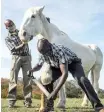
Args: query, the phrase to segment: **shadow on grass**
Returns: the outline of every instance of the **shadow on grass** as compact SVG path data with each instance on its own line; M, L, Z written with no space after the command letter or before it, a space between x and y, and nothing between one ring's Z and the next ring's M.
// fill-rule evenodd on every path
M62 112L96 112L94 110L86 109L81 110L83 109L67 109L64 111Z
M87 108L73 107L68 107L64 109L61 109L55 108L55 112L95 112L91 109L93 108ZM14 108L10 108L7 106L2 106L2 110L4 107L4 109L9 108L7 109L11 110L22 108L27 108L23 106L14 106ZM31 107L30 108L30 109L33 108L35 109L35 112L39 112L39 108L37 106L33 106ZM29 109L29 108L28 107L28 109Z
M6 108L11 109L22 108L20 107L24 108L28 108L27 107L23 106L15 106L11 108L10 108L7 106L2 106L2 108ZM28 107L31 108L40 108L37 106L30 106L32 107Z
M96 112L93 110L87 109L81 110L83 109L63 109L65 110L61 109L58 109L54 112Z
M90 107L66 107L66 109L93 109Z
M61 109L56 109L56 112L95 112L95 111L91 109L93 108L86 107L68 107L64 109L59 108Z

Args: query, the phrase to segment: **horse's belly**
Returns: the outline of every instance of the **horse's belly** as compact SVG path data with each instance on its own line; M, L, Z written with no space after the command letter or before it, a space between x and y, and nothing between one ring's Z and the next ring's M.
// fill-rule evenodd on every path
M88 49L84 48L86 49L82 49L80 48L79 52L78 50L78 46L75 50L75 48L72 48L71 50L76 53L79 58L81 58L82 62L82 65L84 69L85 73L89 71L90 71L91 67L92 68L96 61L96 56L94 52L92 50Z
M82 60L82 65L84 69L85 73L89 72L91 68L92 68L95 63L96 59L95 56L93 57L89 58L91 57L80 57Z

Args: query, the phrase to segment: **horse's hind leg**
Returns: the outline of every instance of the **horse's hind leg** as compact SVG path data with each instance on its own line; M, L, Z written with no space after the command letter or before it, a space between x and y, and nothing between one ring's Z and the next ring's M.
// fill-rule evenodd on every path
M95 64L92 69L92 75L94 79L92 81L94 89L95 89L96 93L98 93L99 88L99 84L100 72L102 67L103 61L103 55L101 51L98 47L95 47L95 49L93 49L96 55L96 60Z
M85 93L84 92L84 96L83 101L81 105L83 107L88 106L88 99ZM88 72L84 74L86 75L87 78L89 73L90 72Z
M98 49L100 48L95 45L90 45L90 47L94 52L96 56L96 61L94 65L91 70L91 76L92 80L91 78L92 84L96 92L97 93L98 93L99 87L99 82L100 72L102 67L103 61L103 55L100 49ZM85 106L86 101L85 103L86 100L87 102L87 96L85 96L83 101L82 106Z
M94 76L93 86L97 94L98 94L99 88L99 81L101 68L102 66L99 64L95 64L92 70L93 78Z
M93 86L96 93L98 94L99 88L99 83L100 73L102 65L98 64L95 64L91 70L91 78L92 86ZM85 94L83 101L81 105L81 106L85 107L83 106L88 106L88 99L86 95Z
M96 56L96 61L93 67L92 66L92 71L91 69L93 79L92 82L94 88L97 94L99 89L99 84L100 72L102 67L103 61L103 54L99 47L95 45L91 45L91 48L94 52Z

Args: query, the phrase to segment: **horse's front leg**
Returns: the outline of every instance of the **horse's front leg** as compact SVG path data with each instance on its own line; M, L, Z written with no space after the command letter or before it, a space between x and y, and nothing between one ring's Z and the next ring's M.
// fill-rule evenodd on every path
M83 101L81 105L83 107L89 106L88 105L88 103L89 101L85 93L84 92L84 96ZM88 79L88 76L89 72L85 72L85 75Z
M88 101L89 101L86 95L84 95L83 101L81 105L83 107L88 106Z
M57 104L57 108L65 108L66 98L65 87L65 83L61 89L60 88L59 95L59 100ZM58 79L55 83L58 83L60 79ZM56 85L57 84L55 84L55 85Z

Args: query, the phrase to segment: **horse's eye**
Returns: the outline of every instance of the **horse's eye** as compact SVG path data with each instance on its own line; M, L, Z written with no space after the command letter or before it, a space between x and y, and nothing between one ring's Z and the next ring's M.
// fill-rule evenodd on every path
M31 18L35 18L35 15L32 15Z
M26 32L23 32L23 36L26 36Z

